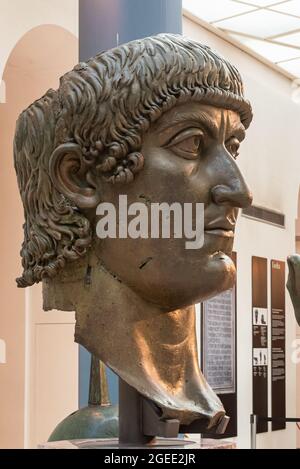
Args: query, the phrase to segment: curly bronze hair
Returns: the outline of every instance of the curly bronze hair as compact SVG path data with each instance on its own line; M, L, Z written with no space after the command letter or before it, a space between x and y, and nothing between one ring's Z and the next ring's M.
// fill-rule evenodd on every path
M62 143L77 143L82 151L82 158L109 182L114 184L131 183L143 166L143 158L140 152L143 135L154 121L175 105L190 100L199 101L234 110L239 114L246 129L252 120L251 105L244 99L242 79L236 68L208 47L181 36L164 34L131 42L102 53L84 63L80 63L62 77L57 91L51 90L23 111L17 122L14 144L14 162L25 213L24 238L21 253L24 273L17 281L19 287L29 286L40 281L45 277L54 277L67 263L85 255L92 241L91 224L84 214L54 188L49 172L49 161L54 150Z

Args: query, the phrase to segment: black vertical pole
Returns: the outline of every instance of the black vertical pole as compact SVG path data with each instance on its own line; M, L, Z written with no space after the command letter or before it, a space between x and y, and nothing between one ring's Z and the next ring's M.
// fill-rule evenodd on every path
M100 52L132 40L166 32L181 34L182 30L182 0L79 0L79 60L84 61ZM123 443L135 443L140 444L149 442L151 438L143 436L139 421L140 417L139 394L120 379L119 385L120 389L119 401L120 405L120 438ZM86 378L90 364L85 350L80 346L79 393L81 405L84 401L83 396L87 395L88 384ZM127 421L128 413L125 408L130 404L135 416L134 425L132 418Z
M182 0L79 0L79 57L81 61L84 61L100 52L111 48L123 43L136 39L165 32L182 34Z
M148 436L144 435L142 425L143 421L142 410L142 396L134 388L130 386L119 377L119 443L122 445L142 445L149 444L155 440L155 436Z

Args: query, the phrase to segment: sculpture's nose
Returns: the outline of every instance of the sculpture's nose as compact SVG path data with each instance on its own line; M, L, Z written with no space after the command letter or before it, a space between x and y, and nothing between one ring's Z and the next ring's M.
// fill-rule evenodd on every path
M219 161L218 170L218 180L220 183L214 186L211 191L213 201L219 205L229 205L233 207L245 208L252 204L252 194L241 173L235 161L225 148L222 146L222 157Z
M230 205L234 207L244 208L249 206L252 202L252 195L247 186L243 180L244 184L239 184L240 188L236 184L226 185L218 185L213 188L212 193L214 202L219 205Z

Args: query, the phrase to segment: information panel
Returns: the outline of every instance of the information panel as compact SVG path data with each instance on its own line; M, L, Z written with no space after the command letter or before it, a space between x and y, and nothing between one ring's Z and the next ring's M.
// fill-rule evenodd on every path
M222 402L227 414L230 418L229 424L223 437L233 437L237 435L237 401L236 378L236 285L231 289L207 301L202 304L202 321L201 362L203 373L207 380L219 397ZM236 253L232 252L232 259L237 268Z
M203 372L208 382L211 386L218 394L235 392L235 287L203 303L203 312L204 316L203 327Z
M267 270L267 259L253 256L252 259L252 344L253 348L252 355L253 394L253 413L260 416L268 416L268 363L269 359L268 354L268 327ZM268 422L258 422L257 431L259 433L268 431Z
M285 353L285 262L275 260L271 260L271 336L272 340L271 347L271 380L272 410L272 417L286 417L286 376ZM280 430L286 427L285 422L272 422L272 430Z

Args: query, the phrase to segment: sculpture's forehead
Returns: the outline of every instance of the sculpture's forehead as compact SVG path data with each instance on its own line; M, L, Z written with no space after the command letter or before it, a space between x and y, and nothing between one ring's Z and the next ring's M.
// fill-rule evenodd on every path
M159 120L153 125L153 130L156 132L166 131L169 129L179 128L186 125L193 124L205 125L209 128L215 128L216 132L223 127L228 132L235 130L239 132L244 139L245 129L241 121L240 115L236 111L198 102L188 102L186 103L175 106L161 116Z

